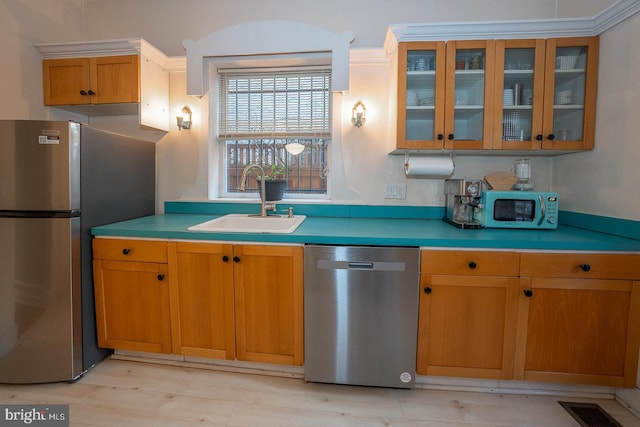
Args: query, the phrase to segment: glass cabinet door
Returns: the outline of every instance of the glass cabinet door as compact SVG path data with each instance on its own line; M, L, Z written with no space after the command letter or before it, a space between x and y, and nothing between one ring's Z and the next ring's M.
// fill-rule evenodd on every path
M444 95L444 42L399 43L398 62L398 125L397 148L414 148L427 149L442 148L443 143Z
M468 149L482 149L491 147L491 127L487 120L487 113L490 112L493 80L494 60L495 60L494 41L455 41L447 43L447 70L445 131L446 135L445 148Z
M544 40L501 40L496 42L496 85L494 95L494 147L498 149L541 149L542 125L544 70Z
M589 149L593 147L598 58L598 37L588 37L586 38L552 39L547 40L546 55L544 130L542 145L544 149Z

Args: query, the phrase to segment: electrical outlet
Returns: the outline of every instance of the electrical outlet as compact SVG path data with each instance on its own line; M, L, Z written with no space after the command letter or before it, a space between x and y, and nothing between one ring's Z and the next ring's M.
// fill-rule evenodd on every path
M384 199L406 199L406 184L385 184L385 192Z

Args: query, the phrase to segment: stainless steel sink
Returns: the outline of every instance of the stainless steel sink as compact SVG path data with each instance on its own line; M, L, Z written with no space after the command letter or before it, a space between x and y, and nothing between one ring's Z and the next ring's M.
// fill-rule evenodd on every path
M192 226L188 228L189 231L212 232L239 233L275 233L288 234L294 232L305 219L305 215L296 215L292 217L285 216L271 215L264 217L258 215L246 214L227 214L227 215Z

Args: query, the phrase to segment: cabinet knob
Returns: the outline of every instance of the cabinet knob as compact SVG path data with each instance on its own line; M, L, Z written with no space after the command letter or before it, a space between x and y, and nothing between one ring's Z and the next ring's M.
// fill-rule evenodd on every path
M432 288L431 288L427 286L427 288L426 286L423 290L425 294L431 294L432 290Z
M442 140L444 139L444 135L440 133L438 134L437 135L437 140Z
M455 134L451 133L449 134L448 134L447 138L449 139L447 140L452 140L454 139L454 135Z
M80 90L79 94L84 96L87 95L87 92L83 90Z
M229 261L229 257L225 255L222 257L222 261L226 263L227 262Z
M165 279L165 275L163 274L158 274L157 276L157 280L159 281L163 281Z
M233 260L235 263L239 263L240 262L240 258L238 256L234 256L233 259Z
M553 140L555 139L555 135L553 134L549 134L547 137L548 140Z
M125 255L129 255L131 252L131 250L127 248L123 248L125 249L122 249L122 254Z
M538 134L535 139L538 141L542 141L543 140L543 136L542 134Z
M589 264L580 264L579 266L581 270L585 272L589 272L591 268Z
M95 95L95 92L94 91L90 89L88 92L89 95Z
M527 289L523 291L524 295L528 298L532 297L533 295L533 294L532 290L528 289Z
M474 269L478 266L477 265L474 261L470 261L472 262L469 262L468 266L470 269Z

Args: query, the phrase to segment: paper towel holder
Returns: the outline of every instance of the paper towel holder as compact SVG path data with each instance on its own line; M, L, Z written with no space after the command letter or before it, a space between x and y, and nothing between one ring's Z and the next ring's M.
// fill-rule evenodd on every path
M453 164L455 169L455 153L453 152L449 152L449 157ZM405 156L404 163L405 167L408 164L410 152L405 152ZM413 153L416 154L423 154L421 153ZM422 156L426 157L428 156L424 155ZM439 157L441 156L437 156L435 157Z
M404 168L406 177L414 176L413 177L423 178L442 179L451 177L453 175L455 168L455 153L451 152L448 153L448 157L441 155L430 155L426 153L416 152L412 153L407 151L405 154ZM418 165L413 165L410 156L412 154L417 154L419 155L412 157L417 160ZM442 164L443 161L449 164ZM427 164L425 165L425 160Z

